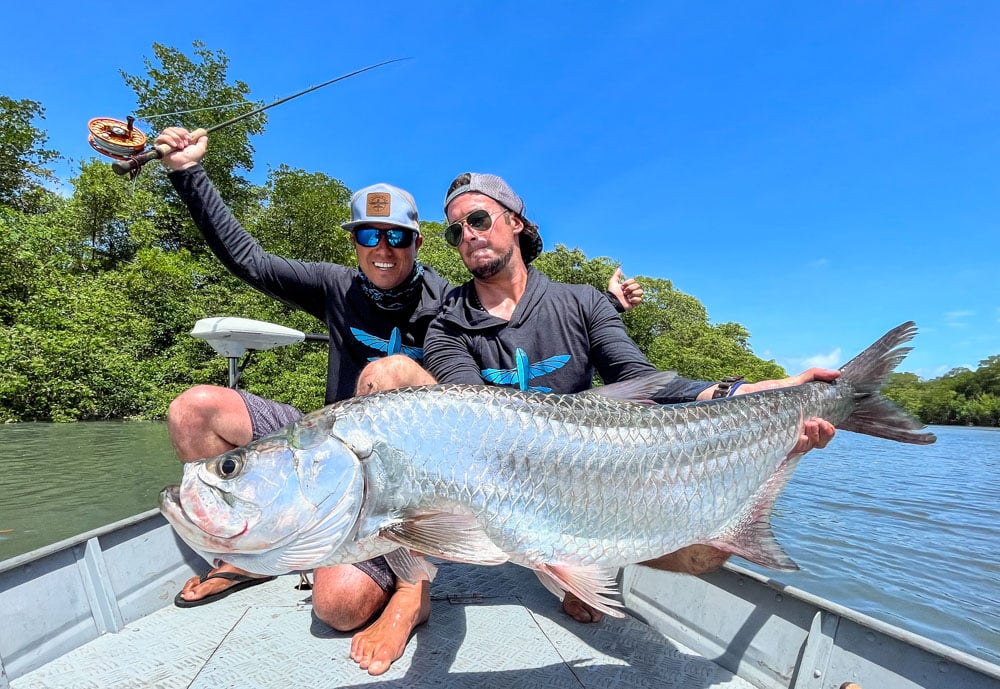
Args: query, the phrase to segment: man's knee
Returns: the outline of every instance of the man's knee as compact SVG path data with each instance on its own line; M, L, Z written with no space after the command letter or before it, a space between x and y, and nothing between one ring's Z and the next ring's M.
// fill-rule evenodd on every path
M393 355L378 359L370 363L364 368L359 376L356 391L357 395L364 395L383 390L388 390L410 386L430 385L436 382L430 374L412 359L404 355Z
M313 610L317 618L335 630L345 632L357 629L365 624L377 613L384 608L391 595L380 587L365 573L349 564L317 569L314 576L313 599Z
M168 409L167 422L168 434L178 456L183 462L214 456L250 441L252 434L252 425L247 407L239 393L232 389L200 384L185 391L172 401Z
M167 421L170 428L186 426L209 417L213 411L222 406L222 395L230 389L208 385L197 385L186 390L172 400L168 408Z

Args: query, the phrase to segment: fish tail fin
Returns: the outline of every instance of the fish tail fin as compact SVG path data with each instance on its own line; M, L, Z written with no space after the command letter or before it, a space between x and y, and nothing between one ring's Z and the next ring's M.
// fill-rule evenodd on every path
M912 348L900 346L913 338L917 331L916 323L909 321L896 327L842 367L840 380L850 385L856 392L856 407L850 417L837 426L842 429L897 441L916 444L932 444L937 438L931 432L918 432L926 427L917 419L879 393L889 376Z
M762 566L781 571L796 571L800 568L784 551L778 542L773 532L770 521L774 504L791 477L802 455L798 454L789 457L782 463L774 474L761 489L751 507L740 519L725 532L704 543Z

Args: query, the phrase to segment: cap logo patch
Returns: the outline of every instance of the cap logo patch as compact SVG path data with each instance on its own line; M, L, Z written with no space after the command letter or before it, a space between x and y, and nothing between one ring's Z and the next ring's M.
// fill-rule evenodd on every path
M390 194L385 192L372 192L367 194L366 203L366 215L370 217L390 217L391 199Z

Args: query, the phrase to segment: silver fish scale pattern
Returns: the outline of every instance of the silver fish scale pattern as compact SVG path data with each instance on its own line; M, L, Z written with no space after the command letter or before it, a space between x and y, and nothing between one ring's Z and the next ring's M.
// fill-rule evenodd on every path
M765 483L773 475L795 443L801 419L820 414L836 423L846 417L852 407L850 386L822 384L776 390L714 402L658 406L621 402L596 395L544 395L503 388L448 386L389 392L352 400L334 424L333 434L348 438L359 432L375 439L375 453L368 461L380 464L393 511L403 515L436 510L474 514L492 540L521 564L570 561L614 566L647 559L725 532L751 508Z

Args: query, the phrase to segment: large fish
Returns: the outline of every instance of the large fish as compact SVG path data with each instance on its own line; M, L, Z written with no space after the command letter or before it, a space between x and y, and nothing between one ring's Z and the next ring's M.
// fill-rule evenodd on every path
M457 561L488 564L510 561L531 568L553 592L572 591L595 608L616 616L613 581L619 566L649 560L691 544L708 544L774 569L796 568L775 540L769 521L773 505L800 458L791 455L805 418L822 417L842 429L918 444L935 442L921 424L879 394L879 389L910 348L900 347L917 332L913 322L898 326L846 365L835 383L816 382L713 401L664 406L639 403L673 374L663 373L598 389L602 394L557 395L486 386L444 385L391 391L346 400L310 414L273 435L214 458L186 464L181 485L167 487L160 495L161 510L183 539L210 561L222 560L258 574L276 574L386 555L395 571L410 581L433 575L432 568L409 550Z

